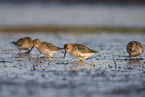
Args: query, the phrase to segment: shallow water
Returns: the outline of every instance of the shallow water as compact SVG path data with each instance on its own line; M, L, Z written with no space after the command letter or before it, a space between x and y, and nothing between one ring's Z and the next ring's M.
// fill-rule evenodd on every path
M2 33L1 31L0 36L1 45L0 48L0 93L1 97L41 97L39 96L48 97L93 97L144 97L145 93L145 52L140 56L141 60L137 61L137 59L129 60L128 55L126 51L126 46L129 41L134 40L140 41L145 48L145 34L120 34L122 33L114 34L109 34L105 33L99 34L86 34L60 33L56 34L44 33ZM53 58L45 57L42 54L41 56L35 47L30 54L19 54L18 49L14 45L10 44L11 41L15 41L20 38L25 36L29 36L33 39L37 38L42 41L46 41L52 43L57 46L62 47L66 43L75 43L75 42L83 44L94 50L101 52L96 54L80 63L78 59L74 58L69 54L67 54L65 60L63 57L64 52L63 50L56 54L55 54Z

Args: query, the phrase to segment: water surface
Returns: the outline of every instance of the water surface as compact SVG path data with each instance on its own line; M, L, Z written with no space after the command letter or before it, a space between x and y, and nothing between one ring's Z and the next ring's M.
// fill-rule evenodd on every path
M39 96L48 97L93 97L97 96L102 97L143 97L145 94L145 52L140 56L141 60L137 61L137 59L129 60L128 55L126 51L126 46L129 41L134 40L140 41L145 48L145 34L120 34L122 33L114 34L105 33L97 34L89 34L59 33L55 34L45 33L5 33L1 32L0 35L1 46L0 47L0 91L1 97L41 97ZM85 45L92 49L100 52L87 59L82 62L79 62L79 59L74 58L69 54L67 54L65 59L63 59L64 50L60 51L59 53L55 54L53 58L45 57L39 53L35 47L30 54L20 54L18 49L14 45L10 44L11 41L15 41L21 37L29 36L33 39L37 38L42 41L46 41L52 43L57 46L62 47L66 43L80 43Z

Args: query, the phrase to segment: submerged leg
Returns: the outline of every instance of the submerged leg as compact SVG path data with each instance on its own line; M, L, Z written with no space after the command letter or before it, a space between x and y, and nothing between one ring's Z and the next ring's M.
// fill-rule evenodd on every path
M139 63L139 56L137 56L137 60Z
M21 49L21 53L23 53L23 49Z
M132 59L132 57L133 56L129 55L129 58Z
M84 60L80 59L80 63L81 62Z
M48 56L49 55L45 55L46 59Z

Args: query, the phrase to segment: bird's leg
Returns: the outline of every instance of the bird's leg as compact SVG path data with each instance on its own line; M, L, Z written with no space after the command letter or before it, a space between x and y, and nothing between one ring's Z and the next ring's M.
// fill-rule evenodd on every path
M45 55L46 58L49 56Z
M139 63L139 56L137 56L137 60Z
M21 53L23 53L23 49L21 49Z
M132 57L133 56L129 55L130 59L132 59Z
M84 60L80 59L80 63L81 62Z
M49 61L52 60L52 57L49 57L48 59Z

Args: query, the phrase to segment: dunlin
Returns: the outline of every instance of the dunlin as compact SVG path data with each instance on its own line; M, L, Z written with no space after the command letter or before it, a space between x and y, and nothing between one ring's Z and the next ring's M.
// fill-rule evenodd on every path
M13 44L20 50L21 50L22 53L23 51L24 50L28 50L29 52L29 50L33 45L33 40L29 37L24 37L22 38L21 38L15 42L16 41L10 42Z
M48 56L52 57L53 55L54 54L55 54L62 49L64 48L57 47L54 45L50 43L46 42L40 42L40 40L39 39L35 39L33 42L34 46L32 47L31 51L33 48L34 47L36 47L39 51L41 53L46 56L50 55Z
M64 59L67 52L68 52L74 57L80 59L81 62L82 60L90 57L96 53L100 53L97 51L95 51L90 49L86 46L81 44L75 43L73 44L65 44L64 47L65 51L64 55Z
M129 54L130 58L133 56L134 56L138 58L139 55L144 51L143 47L141 43L136 41L132 41L128 43L126 49Z

